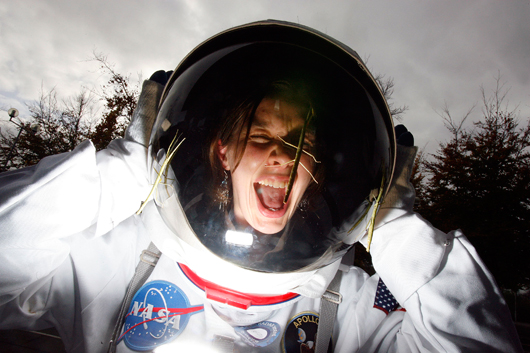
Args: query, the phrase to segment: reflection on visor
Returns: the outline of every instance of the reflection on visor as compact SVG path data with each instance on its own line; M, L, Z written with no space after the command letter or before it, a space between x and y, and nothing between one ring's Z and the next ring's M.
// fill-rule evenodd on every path
M225 239L227 243L230 243L235 245L244 246L251 246L253 243L253 237L250 233L231 230L227 230L226 232Z

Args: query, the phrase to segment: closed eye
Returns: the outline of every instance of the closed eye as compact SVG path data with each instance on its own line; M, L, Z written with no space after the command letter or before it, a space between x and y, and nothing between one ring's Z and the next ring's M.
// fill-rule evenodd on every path
M312 145L308 148L302 148L302 152L309 156L313 159L315 163L321 163L321 161L318 161L315 157L309 150L313 145L313 143L309 141L308 143L309 143ZM278 139L282 141L285 145L290 147L294 149L296 149L298 148L294 145L283 139L282 137L278 136L277 137ZM306 142L304 142L304 147L306 144Z
M256 143L269 143L272 139L270 136L264 135L250 135L249 140Z
M304 140L303 149L306 150L310 150L314 147L314 143L310 140L306 139Z

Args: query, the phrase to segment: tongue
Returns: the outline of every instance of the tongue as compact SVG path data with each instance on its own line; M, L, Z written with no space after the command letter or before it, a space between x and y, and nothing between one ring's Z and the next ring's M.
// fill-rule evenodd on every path
M260 186L257 190L258 195L263 206L269 209L281 209L283 206L283 201L285 194L285 188L276 188L265 186L260 185Z

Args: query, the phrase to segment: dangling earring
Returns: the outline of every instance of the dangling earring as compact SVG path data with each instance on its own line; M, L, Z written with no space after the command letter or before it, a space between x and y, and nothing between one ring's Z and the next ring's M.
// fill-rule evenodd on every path
M229 202L229 196L228 175L227 171L225 169L224 174L224 178L221 182L221 183L218 194L219 198L219 209L224 211L227 207Z
M307 212L309 207L309 202L307 197L305 197L299 202L298 207L299 208L301 212Z

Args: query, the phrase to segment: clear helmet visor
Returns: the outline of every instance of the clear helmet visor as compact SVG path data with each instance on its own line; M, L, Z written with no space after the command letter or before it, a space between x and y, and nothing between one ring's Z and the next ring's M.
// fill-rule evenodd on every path
M168 85L153 131L150 148L154 163L153 180L159 179L155 200L163 218L178 237L194 237L211 252L227 261L247 269L269 272L287 272L314 269L333 262L364 234L379 196L385 193L393 171L394 145L392 124L380 96L375 98L369 92L357 77L336 62L308 48L280 41L247 41L213 49L177 70Z

